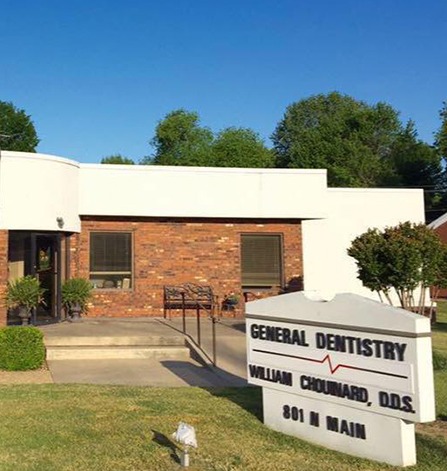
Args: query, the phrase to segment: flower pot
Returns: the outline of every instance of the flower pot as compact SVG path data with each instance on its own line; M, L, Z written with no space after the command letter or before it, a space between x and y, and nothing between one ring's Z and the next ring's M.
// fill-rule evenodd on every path
M81 320L81 316L82 308L80 305L81 304L73 304L75 305L71 305L69 309L70 319L73 322L77 322Z
M30 321L31 314L30 310L23 306L19 308L18 312L18 316L21 320L21 324L24 325L29 325Z

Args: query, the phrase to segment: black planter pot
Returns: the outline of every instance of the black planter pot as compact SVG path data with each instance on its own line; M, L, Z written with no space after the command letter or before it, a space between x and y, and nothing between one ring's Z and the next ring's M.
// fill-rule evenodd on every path
M23 325L25 326L30 324L31 312L25 307L20 307L18 311L18 315L21 320L21 325Z
M77 322L81 321L81 316L82 308L79 304L75 304L75 305L70 306L69 312L70 316L70 320L73 322Z
M227 300L223 302L222 307L224 311L235 311L235 309L238 303L237 301L235 301Z

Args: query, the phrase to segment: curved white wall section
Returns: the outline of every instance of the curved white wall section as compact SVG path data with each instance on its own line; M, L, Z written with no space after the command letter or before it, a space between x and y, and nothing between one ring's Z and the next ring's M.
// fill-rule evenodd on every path
M105 165L82 164L81 168L80 191L80 215L181 217L232 218L320 218L326 216L326 170L212 168L147 166Z
M11 230L32 230L80 232L79 208L79 164L74 161L57 157L41 154L1 151L0 158L0 228ZM63 228L59 226L57 218L63 218Z

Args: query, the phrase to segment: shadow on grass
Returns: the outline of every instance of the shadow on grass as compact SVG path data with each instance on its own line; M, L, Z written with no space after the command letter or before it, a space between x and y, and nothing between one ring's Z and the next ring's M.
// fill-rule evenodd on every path
M228 388L216 389L212 388L206 390L216 397L228 399L229 400L256 417L259 421L263 421L262 392L261 387L247 387L243 388Z
M262 410L262 388L249 386L244 378L234 375L216 367L197 366L187 362L169 360L165 360L160 362L163 366L180 378L189 385L200 387L216 397L224 398L229 400L248 412L254 415L258 420L262 421L263 417Z
M152 429L153 435L153 436L152 440L159 445L160 445L170 450L170 456L176 463L180 464L180 459L177 453L178 449L177 445L169 438L165 435L161 433L156 430Z
M443 322L437 322L432 326L432 330L435 332L447 332L447 323Z

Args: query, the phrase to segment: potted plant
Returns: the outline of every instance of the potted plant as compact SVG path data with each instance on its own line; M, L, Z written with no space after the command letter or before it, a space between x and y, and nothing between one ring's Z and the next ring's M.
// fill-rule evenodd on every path
M83 278L72 278L65 281L62 287L62 303L68 311L72 321L76 321L80 319L81 313L87 312L88 306L88 302L92 295L92 284L87 280Z
M224 308L232 311L239 302L239 296L234 293L229 293L224 296L223 303Z
M28 275L8 282L5 297L5 302L8 309L18 308L18 315L21 319L23 325L28 325L32 309L37 308L39 304L44 304L43 295L46 290L41 287L39 281L35 276Z

